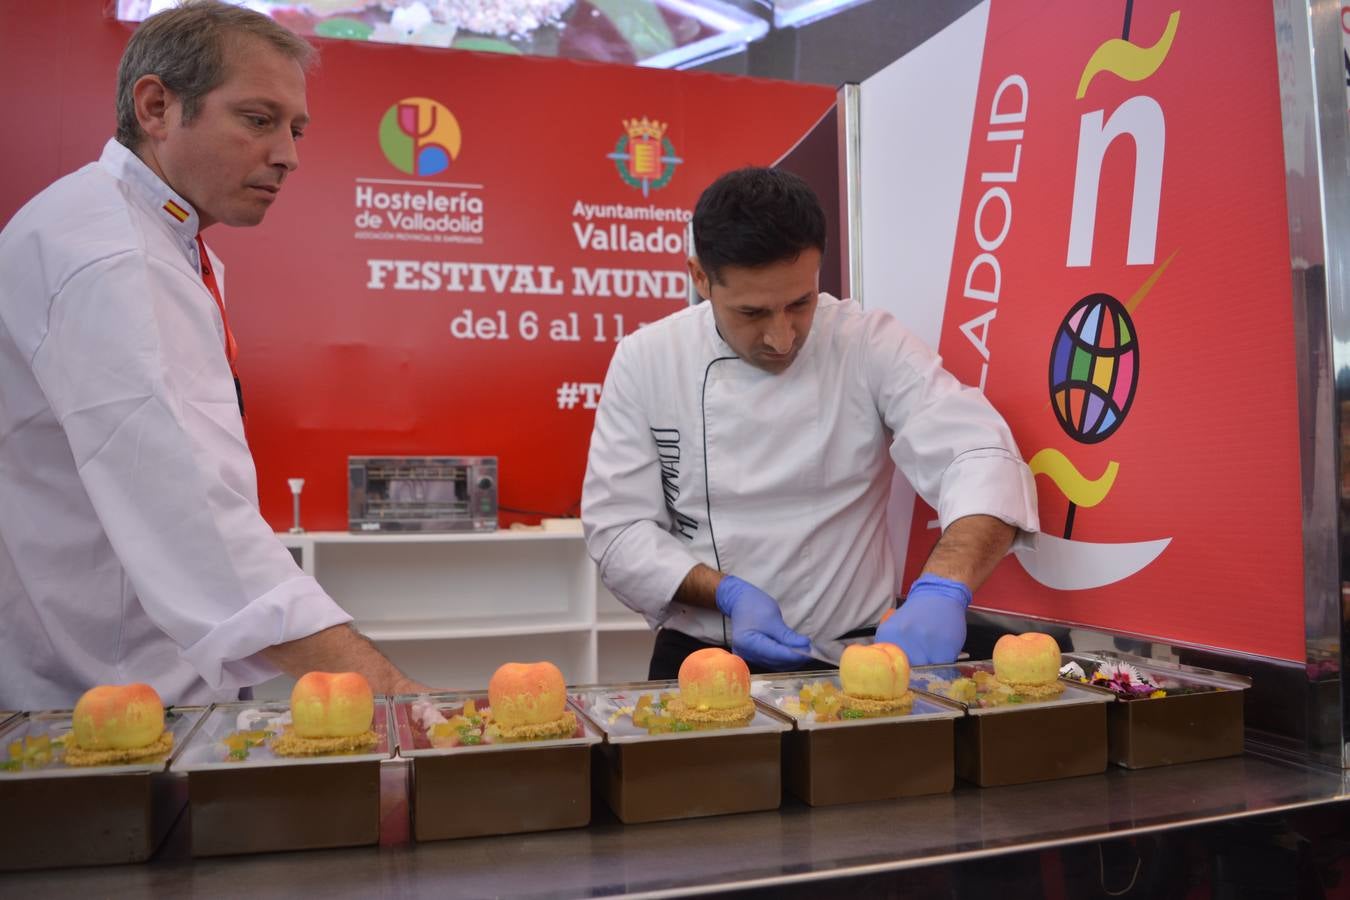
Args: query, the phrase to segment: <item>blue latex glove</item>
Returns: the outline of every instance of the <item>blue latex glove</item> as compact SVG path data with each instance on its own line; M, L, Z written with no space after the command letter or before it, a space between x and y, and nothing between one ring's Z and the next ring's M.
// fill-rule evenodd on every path
M717 608L731 620L732 632L732 651L747 662L766 668L787 670L813 662L811 656L796 651L809 649L810 642L808 638L792 630L785 624L778 604L772 597L753 585L734 576L725 576L719 584L715 596Z
M972 593L965 584L936 575L924 574L914 582L903 605L877 629L876 641L896 644L905 652L911 665L944 664L954 662L964 643L966 632L966 610L972 599Z

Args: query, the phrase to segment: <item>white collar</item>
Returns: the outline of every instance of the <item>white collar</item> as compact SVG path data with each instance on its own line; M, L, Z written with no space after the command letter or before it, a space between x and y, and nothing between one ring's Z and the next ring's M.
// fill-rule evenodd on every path
M115 139L110 139L105 145L99 164L113 176L132 187L190 249L195 250L194 243L199 231L200 220L196 211L183 197L175 192L134 153Z
M698 306L707 308L699 310L705 321L704 327L706 336L711 340L711 356L715 358L730 356L738 356L721 335L717 327L716 320L711 301L707 299L701 299Z

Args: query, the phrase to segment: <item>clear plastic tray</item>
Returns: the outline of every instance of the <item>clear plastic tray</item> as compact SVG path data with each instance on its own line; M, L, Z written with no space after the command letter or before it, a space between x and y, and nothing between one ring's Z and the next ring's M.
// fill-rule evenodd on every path
M767 713L757 706L750 722L746 726L712 729L681 731L652 735L644 728L634 725L631 716L633 708L642 694L652 694L655 700L662 692L679 693L678 681L664 681L628 683L606 686L588 686L574 689L570 699L605 736L608 743L619 744L743 735L749 733L779 733L792 730L789 723Z
M246 713L275 720L289 713L289 704L285 702L239 702L215 704L210 709L199 727L179 753L173 757L171 771L183 772L340 763L386 759L391 755L388 728L389 717L387 701L382 697L376 697L372 729L380 740L374 750L307 757L278 756L265 744L250 748L246 759L231 759L224 741L229 735L241 729L241 714ZM278 735L282 729L278 726L274 729Z
M582 713L569 702L568 707L576 716L577 728L570 737L538 741L494 742L487 740L480 744L449 747L439 747L431 745L424 726L419 720L424 717L424 705L434 708L437 713L447 719L460 712L466 701L472 700L479 712L490 709L486 692L448 692L419 695L397 695L393 699L398 754L402 757L440 756L473 753L511 751L557 747L592 745L600 742L601 738L594 726Z
M1064 655L1064 660L1077 663L1089 680L1102 668L1125 665L1131 667L1154 687L1166 691L1168 697L1189 694L1234 690L1245 690L1251 688L1251 679L1244 676L1149 659L1128 654L1109 652L1069 653ZM1144 699L1152 699L1147 691L1130 698L1106 686L1088 683L1083 686L1111 694L1123 701L1134 702ZM1070 676L1065 676L1061 668L1061 677L1071 684L1079 683Z
M206 710L204 707L178 707L165 710L165 728L174 736L174 749L160 759L101 766L70 766L66 764L60 751L54 752L49 763L37 767L27 766L17 770L0 769L0 779L22 779L162 772L171 758L180 752L201 721ZM36 712L17 718L0 728L0 760L10 760L10 747L13 742L45 736L55 741L63 739L72 732L72 710Z
M915 692L913 705L907 710L890 715L851 719L842 719L820 722L813 711L801 709L799 695L803 687L828 682L837 689L841 688L839 674L835 672L818 675L789 674L753 676L751 682L751 693L754 698L791 718L799 730L854 727L905 721L911 722L949 718L961 718L965 711L953 701L943 701Z
M1008 713L1026 709L1113 702L1114 694L1060 679L1065 689L1059 696L1045 700L1014 702L985 707L977 704L966 703L945 693L940 685L934 685L938 681L951 681L957 678L970 677L978 670L993 674L993 661L974 661L954 664L918 667L911 671L911 688L918 688L946 700L961 704L969 715L976 716Z

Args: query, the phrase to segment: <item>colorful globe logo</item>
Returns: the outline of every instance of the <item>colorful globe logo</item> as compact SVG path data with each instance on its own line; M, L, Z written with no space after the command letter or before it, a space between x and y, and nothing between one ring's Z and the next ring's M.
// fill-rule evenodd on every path
M382 151L391 164L404 173L425 177L436 175L446 170L459 154L462 141L461 129L453 114L442 104L429 98L415 97L401 100L390 107L383 116L379 129L379 140Z
M1139 353L1137 333L1127 310L1116 298L1104 293L1095 293L1081 299L1069 310L1054 339L1050 357L1049 377L1052 406L1059 424L1070 437L1081 443L1091 444L1103 441L1119 428L1132 403L1138 381Z

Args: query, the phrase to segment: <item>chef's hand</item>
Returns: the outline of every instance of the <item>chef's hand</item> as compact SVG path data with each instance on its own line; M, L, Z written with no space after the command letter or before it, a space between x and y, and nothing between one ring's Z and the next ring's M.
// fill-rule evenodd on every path
M966 634L966 609L973 597L970 589L962 583L931 574L924 574L914 582L903 605L877 628L876 641L896 644L905 652L911 665L942 664L954 662L963 645Z
M774 669L790 669L812 662L811 657L796 651L809 649L810 642L808 638L790 629L783 620L780 608L775 600L757 587L734 576L725 576L717 586L715 596L717 608L732 620L732 651L747 662Z

